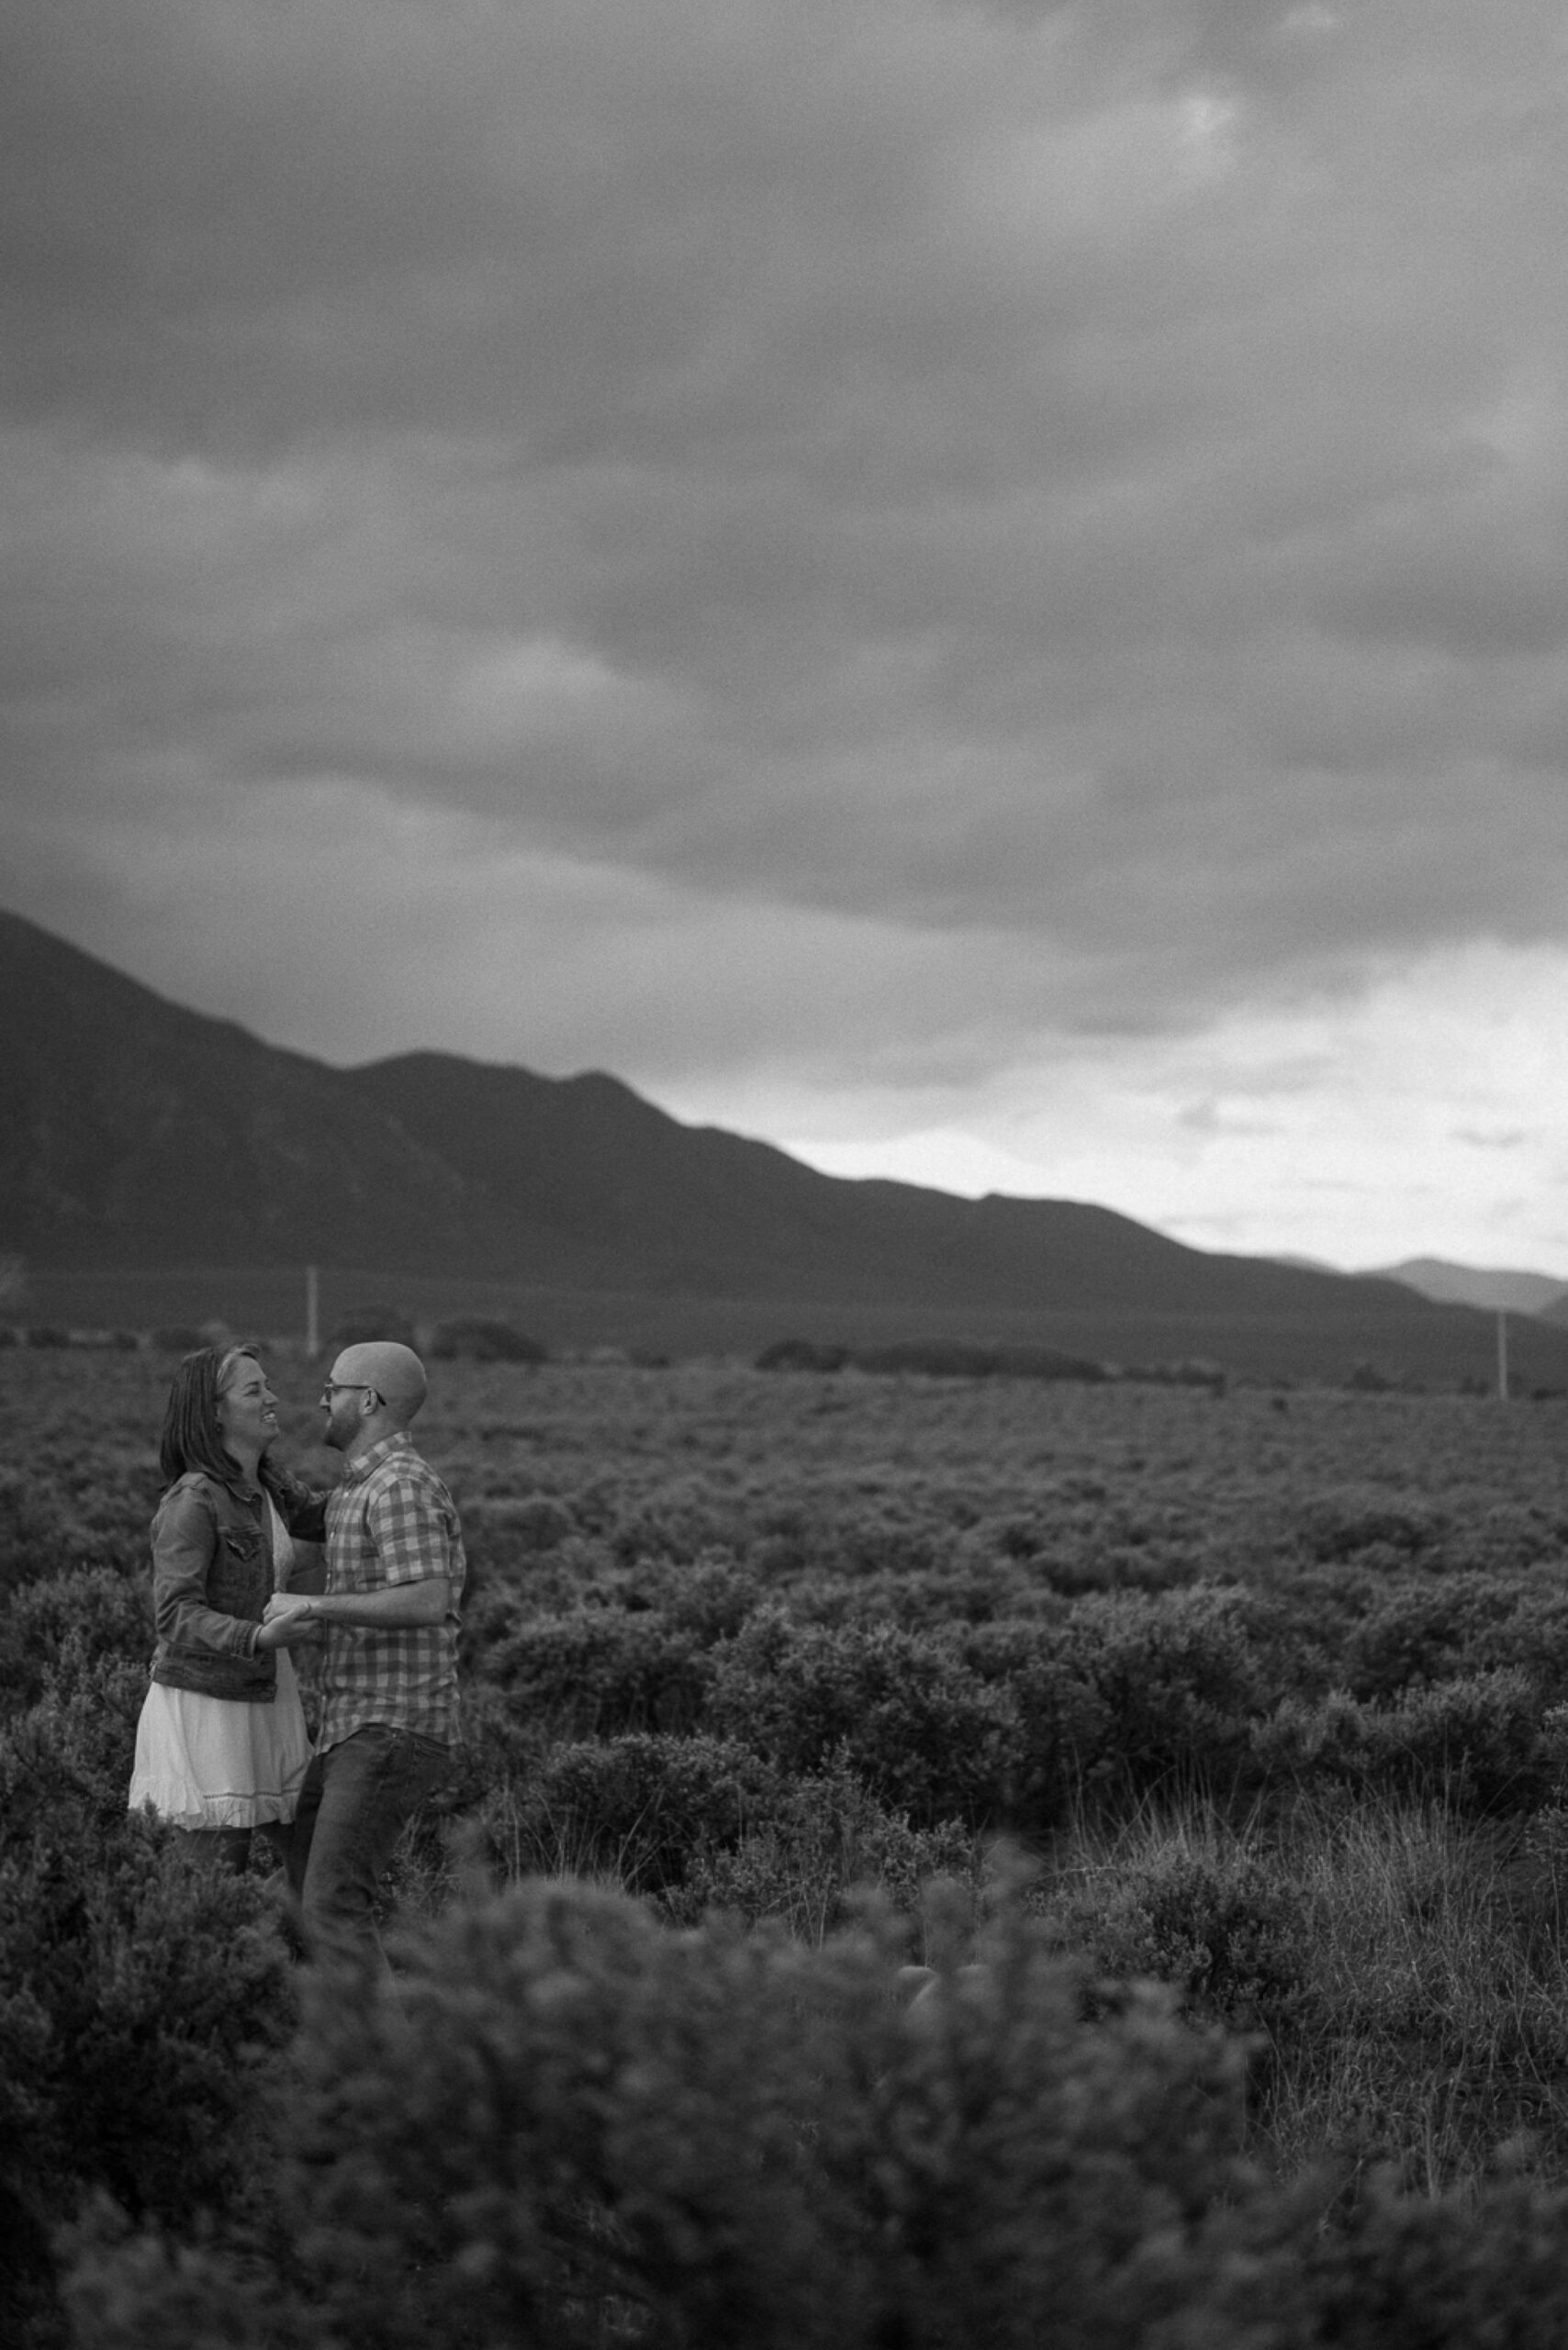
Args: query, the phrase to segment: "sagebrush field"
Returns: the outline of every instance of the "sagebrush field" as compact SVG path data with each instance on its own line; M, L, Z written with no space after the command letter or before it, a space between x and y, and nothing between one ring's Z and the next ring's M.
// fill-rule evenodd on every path
M1559 1876L1568 1855L1568 1407L1474 1397L767 1372L737 1367L442 1363L418 1435L461 1503L472 1568L464 1639L467 1741L451 1796L408 1841L392 1891L405 1942L400 1998L345 2016L301 1991L275 1879L206 1880L123 1800L150 1641L145 1541L168 1357L17 1347L0 1353L10 1449L0 1485L1 2189L9 2243L11 2339L122 2344L645 2344L1290 2345L1557 2342L1568 2295L1568 1979ZM315 1446L318 1367L278 1355L286 1459L324 1483L337 1464ZM934 1967L938 1991L911 2008L900 1966Z

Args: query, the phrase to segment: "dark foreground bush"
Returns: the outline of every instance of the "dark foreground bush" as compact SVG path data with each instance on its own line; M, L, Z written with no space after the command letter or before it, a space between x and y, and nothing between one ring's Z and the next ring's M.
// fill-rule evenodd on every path
M969 1969L932 1913L934 1990L907 2008L895 1990L904 1943L883 1917L811 1949L785 1936L709 1925L674 1934L626 1898L538 1882L457 1908L413 1946L397 1994L311 2002L263 2224L130 2228L109 2212L75 2233L65 2292L81 2350L191 2350L216 2342L280 2350L474 2350L510 2343L573 2350L616 2342L678 2350L1312 2350L1557 2349L1568 2288L1568 2196L1505 2179L1462 2201L1374 2192L1338 2228L1325 2227L1322 2197L1285 2192L1239 2161L1243 2068L1236 2042L1181 2026L1163 1994L1132 1988L1090 2010L1086 1985L1015 1911L1002 1918Z
M1253 2274L1232 2277L1240 2070L1223 2042L1182 2031L1152 1993L1097 2026L1082 2021L1075 1981L1017 1929L984 1974L910 2011L893 1995L899 1945L881 1929L843 1936L816 1953L784 1937L707 1929L673 1935L623 1899L537 1884L452 1916L420 1946L398 2000L322 2001L311 2019L295 2139L276 2183L280 2240L293 2254L263 2267L212 2248L169 2257L147 2237L83 2248L70 2292L82 2340L103 2347L276 2339L401 2350L516 2342L585 2346L612 2338L690 2350L858 2350L858 2345L1066 2344L1130 2350L1189 2307L1202 2312L1208 2344L1241 2343L1236 2324L1267 2307Z
M238 2210L265 2134L262 2091L296 2025L291 1971L262 1878L220 1877L193 1865L160 1828L125 1809L131 1734L146 1676L145 1662L91 1657L80 1629L43 1657L41 1694L0 1733L0 2340L50 2342L54 2228L99 2193L133 2216L181 2227L203 2206Z

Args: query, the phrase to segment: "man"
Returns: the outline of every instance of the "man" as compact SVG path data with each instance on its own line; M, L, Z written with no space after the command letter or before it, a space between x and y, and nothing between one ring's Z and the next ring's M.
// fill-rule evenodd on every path
M319 1596L280 1592L269 1602L266 1620L299 1614L326 1627L320 1677L321 1719L295 1825L288 1865L310 1953L318 1962L385 1969L374 1919L375 1898L399 1835L422 1799L445 1777L457 1732L456 1636L465 1563L457 1512L447 1489L416 1450L408 1431L428 1392L423 1366L411 1348L380 1341L349 1347L338 1356L323 1391L324 1441L346 1456L342 1482L327 1501L326 1589Z

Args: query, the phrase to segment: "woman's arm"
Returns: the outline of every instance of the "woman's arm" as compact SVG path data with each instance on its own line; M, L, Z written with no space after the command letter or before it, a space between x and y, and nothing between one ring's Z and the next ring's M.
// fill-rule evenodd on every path
M291 1648L320 1639L319 1627L308 1622L302 1613L294 1612L270 1617L256 1628L256 1651L263 1652L280 1648Z
M202 1487L186 1485L166 1495L154 1521L152 1542L154 1618L160 1639L177 1649L206 1648L223 1654L247 1656L256 1653L259 1623L215 1610L208 1603L208 1584L219 1541L216 1510Z

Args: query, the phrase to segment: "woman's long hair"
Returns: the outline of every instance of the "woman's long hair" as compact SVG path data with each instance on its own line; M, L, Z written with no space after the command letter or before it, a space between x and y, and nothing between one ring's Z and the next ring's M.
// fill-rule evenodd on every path
M258 1359L258 1348L248 1342L223 1348L207 1346L185 1357L177 1367L169 1395L160 1444L160 1468L165 1490L188 1472L200 1471L226 1483L234 1479L240 1466L227 1449L218 1415L218 1403L236 1363L242 1358Z

